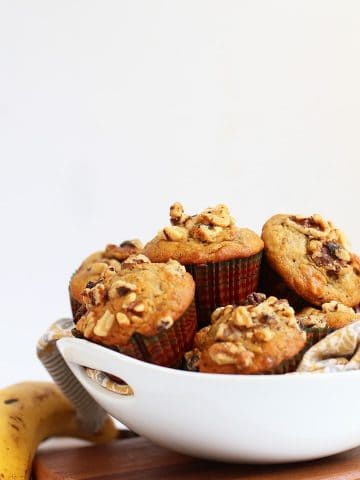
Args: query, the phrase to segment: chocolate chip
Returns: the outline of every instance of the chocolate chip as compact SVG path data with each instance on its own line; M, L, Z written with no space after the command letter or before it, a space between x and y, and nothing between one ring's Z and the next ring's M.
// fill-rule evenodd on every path
M86 288L91 289L95 287L96 285L102 281L101 277L99 280L98 278L98 280L94 282L95 281L90 281L86 284Z
M12 404L17 402L20 400L17 398L12 398L4 400L4 404L9 405L7 404Z
M116 290L119 296L124 296L130 292L131 292L131 289L127 288L129 287L122 286L120 288L119 286Z
M339 245L335 242L331 241L330 242L326 242L324 245L327 249L329 252L329 254L335 258L336 258L336 252L339 248Z
M251 305L255 306L260 304L261 303L266 300L266 294L254 292L250 294L240 303L245 306L250 305Z

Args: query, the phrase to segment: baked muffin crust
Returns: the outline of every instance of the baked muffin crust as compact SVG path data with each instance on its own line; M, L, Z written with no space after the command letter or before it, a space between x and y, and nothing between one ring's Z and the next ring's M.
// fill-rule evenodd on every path
M349 245L343 233L334 226L332 222L327 221L317 214L307 217L296 215L280 214L272 217L264 225L262 235L265 245L266 257L271 267L281 276L285 283L299 295L311 304L318 305L335 300L349 306L354 306L360 302L360 260L350 249Z

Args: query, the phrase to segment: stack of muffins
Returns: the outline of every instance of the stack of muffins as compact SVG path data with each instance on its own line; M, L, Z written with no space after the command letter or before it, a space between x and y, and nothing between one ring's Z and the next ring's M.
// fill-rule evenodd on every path
M144 361L164 366L211 373L256 374L286 373L295 369L307 349L326 335L356 320L355 308L360 302L360 260L350 249L344 235L330 223L318 215L307 217L296 215L275 215L264 224L261 238L251 230L237 227L227 207L223 205L208 208L199 214L190 216L185 213L181 204L176 203L170 207L170 225L164 228L143 247L138 240L123 241L120 246L108 245L105 249L86 258L71 278L69 292L75 327L72 334Z

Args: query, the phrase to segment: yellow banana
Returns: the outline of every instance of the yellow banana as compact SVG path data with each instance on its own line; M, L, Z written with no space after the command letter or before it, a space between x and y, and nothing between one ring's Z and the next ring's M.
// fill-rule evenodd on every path
M0 391L0 480L26 480L30 478L32 461L39 443L46 438L52 436L72 436L89 440L97 443L101 443L111 440L117 436L117 431L112 421L109 417L100 431L93 435L83 432L79 426L74 408L54 383L45 382L25 382L11 386Z

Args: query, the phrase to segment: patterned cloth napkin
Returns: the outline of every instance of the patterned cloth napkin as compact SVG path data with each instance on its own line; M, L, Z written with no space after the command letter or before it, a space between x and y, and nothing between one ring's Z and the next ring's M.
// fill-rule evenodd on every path
M357 321L335 331L327 336L317 343L305 353L301 362L297 369L297 372L310 372L323 373L347 371L360 369L360 316L358 315Z
M55 343L61 338L68 337L72 337L71 330L75 327L72 319L60 319L51 325L39 341L37 347L37 354L40 360L54 381L66 396L75 406L79 420L83 429L88 432L96 432L101 428L107 417L105 410L92 398L70 370L57 348ZM103 387L122 395L133 395L131 388L127 385L122 385L112 380L103 372L95 370L86 367L86 372L89 377Z

